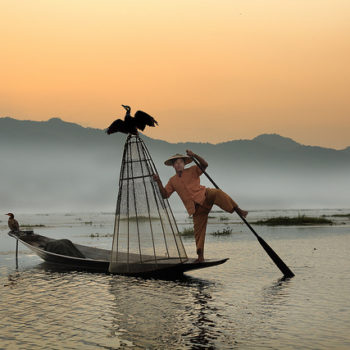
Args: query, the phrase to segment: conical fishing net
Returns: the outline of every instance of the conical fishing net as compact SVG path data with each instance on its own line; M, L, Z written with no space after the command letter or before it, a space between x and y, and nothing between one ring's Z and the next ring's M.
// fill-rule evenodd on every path
M158 173L147 148L139 136L128 135L124 148L123 156L120 173L119 188L116 211L113 243L109 271L113 273L140 273L160 270L187 261L187 256L172 212L167 199L163 199L157 184L153 179L153 175Z

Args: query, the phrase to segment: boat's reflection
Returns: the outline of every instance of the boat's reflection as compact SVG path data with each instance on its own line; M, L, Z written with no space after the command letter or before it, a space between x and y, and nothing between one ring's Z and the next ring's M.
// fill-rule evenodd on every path
M53 273L56 279L49 279L50 284L57 283L56 295L63 295L66 291L61 286L60 281L77 281L77 286L74 282L71 287L82 289L94 281L93 288L99 291L99 296L103 295L103 300L96 300L97 305L103 303L104 308L90 307L99 311L94 317L101 320L104 328L108 333L108 337L121 347L152 348L188 348L195 349L236 348L236 337L241 338L252 331L257 323L266 321L266 317L273 317L284 305L288 305L290 289L295 280L279 280L263 288L249 306L249 312L254 312L254 317L246 323L245 314L237 314L241 309L235 303L235 292L229 289L215 281L185 275L174 280L120 276L116 275L83 273L75 274L65 267L45 263L41 263L24 271L14 272L8 275L8 280L4 283L11 287L24 283L23 279L31 280L32 272L39 272L38 278L43 281L43 275L39 270L44 271L44 277ZM82 293L87 293L86 287ZM41 287L47 283L40 283Z
M116 278L110 278L110 291L115 300L115 316L112 327L114 332L119 338L124 331L123 336L137 346L148 347L157 347L161 344L179 347L183 346L193 349L201 348L214 349L216 337L221 336L221 332L215 321L217 314L217 309L213 306L211 290L215 288L215 284L209 281L184 275L176 280L128 278L128 282L124 283L127 277Z

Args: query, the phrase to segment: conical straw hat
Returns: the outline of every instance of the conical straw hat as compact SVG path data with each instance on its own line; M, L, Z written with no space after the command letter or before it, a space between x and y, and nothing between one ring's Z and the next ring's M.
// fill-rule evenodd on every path
M173 161L179 158L182 158L184 161L185 165L191 163L192 161L192 160L189 156L180 154L175 154L165 161L164 164L168 166L172 166L173 165Z

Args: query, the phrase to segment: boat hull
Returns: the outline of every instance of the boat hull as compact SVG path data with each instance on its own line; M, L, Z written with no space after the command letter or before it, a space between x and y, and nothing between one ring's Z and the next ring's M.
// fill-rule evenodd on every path
M55 240L44 236L31 234L29 235L25 235L20 232L9 232L8 234L23 244L52 266L63 267L69 270L83 270L87 271L109 273L109 257L111 252L108 250L75 244L75 246L88 258L81 258L53 253L45 250L44 247L47 242ZM228 258L216 260L210 259L203 262L196 262L195 259L188 259L184 262L173 264L156 264L147 271L139 272L130 272L126 267L123 271L116 274L149 277L165 277L167 278L181 275L185 272L219 265L225 263L228 259Z

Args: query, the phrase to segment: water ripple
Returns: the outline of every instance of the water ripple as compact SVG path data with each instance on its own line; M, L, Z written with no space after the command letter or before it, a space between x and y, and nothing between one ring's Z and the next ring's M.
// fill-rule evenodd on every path
M98 349L277 349L345 349L350 347L350 339L348 332L350 325L350 259L349 255L350 245L349 234L327 235L322 232L321 236L277 238L271 244L281 256L286 257L296 276L292 279L283 281L279 279L280 273L255 240L227 238L207 243L208 252L230 257L228 262L217 267L191 273L190 277L172 281L135 278L59 270L48 267L37 258L31 255L20 256L20 271L13 270L13 250L7 258L10 262L1 258L0 277L0 347L6 349Z

